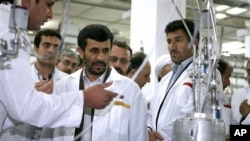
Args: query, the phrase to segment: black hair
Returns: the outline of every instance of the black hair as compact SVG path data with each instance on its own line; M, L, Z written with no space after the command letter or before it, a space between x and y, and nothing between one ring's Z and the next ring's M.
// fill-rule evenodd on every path
M173 32L180 29L184 31L186 34L190 42L190 40L191 40L188 34L188 32L182 20L175 20L171 22L166 26L165 31L166 35L167 34L171 32ZM195 34L195 25L193 21L188 19L184 19L184 21L186 24L192 36ZM196 38L199 40L199 32L197 32Z
M130 58L131 58L133 53L132 50L128 44L124 41L119 41L115 40L113 43L113 45L115 45L121 48L123 48L129 50L130 54Z
M107 26L99 24L91 24L86 26L79 32L77 40L78 44L79 47L84 51L87 44L87 39L91 39L101 42L105 41L109 39L110 39L111 46L110 47L111 49L113 40L113 35Z
M70 49L64 49L60 51L60 56L59 54L58 62L62 60L65 56L70 57L75 57L77 61L77 65L79 65L80 61L80 59L77 53L74 51Z
M141 52L137 52L133 54L131 59L130 62L130 67L129 67L127 72L129 73L132 69L136 69L137 70L142 64L145 58L147 57L145 53Z
M224 74L225 70L229 67L232 68L229 63L222 59L221 58L218 62L217 68L221 74L221 75Z
M0 3L6 4L10 3L13 4L14 2L14 0L0 0Z
M38 32L35 37L34 40L34 45L38 48L41 41L42 36L56 36L60 41L62 38L59 32L55 30L47 29L45 29L43 30L38 31Z
M0 0L0 3L4 3L5 4L9 3L14 4L14 0ZM40 0L36 0L36 4L38 4Z

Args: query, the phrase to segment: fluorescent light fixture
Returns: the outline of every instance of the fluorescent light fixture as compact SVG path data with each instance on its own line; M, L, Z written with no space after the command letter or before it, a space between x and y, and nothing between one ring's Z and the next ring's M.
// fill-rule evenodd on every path
M29 34L34 34L34 32L29 30L28 33Z
M222 52L222 54L221 52L222 56L230 56L230 53L228 52Z
M237 49L244 47L244 43L239 41L234 41L232 42L223 43L222 46L222 52L229 51Z
M236 7L226 10L226 13L233 15L237 15L247 11L247 9L243 8Z
M215 15L217 19L223 19L227 17L226 15L221 13L218 13Z
M229 53L234 55L243 54L245 53L245 48L238 48L240 49L230 50Z
M57 29L57 28L59 24L59 22L55 20L51 20L46 22L42 25L41 26L42 30L44 28L53 29Z
M225 5L220 5L215 8L215 10L219 12L227 9L230 8L229 6Z

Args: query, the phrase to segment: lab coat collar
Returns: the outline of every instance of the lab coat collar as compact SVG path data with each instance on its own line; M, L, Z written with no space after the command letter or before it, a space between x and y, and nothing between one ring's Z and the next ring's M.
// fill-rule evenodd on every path
M189 63L190 65L191 60L192 62L193 57L191 57L185 60L179 65L173 63L172 68L174 73L178 70L176 69L180 69L183 70Z
M123 79L121 78L125 76L120 75L112 66L111 68L111 72L106 82L113 81L119 81ZM81 72L83 69L84 68L80 69L77 71L69 75L69 77L75 79L79 79L79 77L81 73ZM100 76L99 79L103 80L104 78L104 76L106 72ZM82 74L85 75L85 73Z

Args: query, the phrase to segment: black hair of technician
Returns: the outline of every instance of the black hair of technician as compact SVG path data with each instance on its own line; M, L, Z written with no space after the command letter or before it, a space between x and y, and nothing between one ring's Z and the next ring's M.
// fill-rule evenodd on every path
M145 53L141 52L137 52L133 54L130 61L130 65L127 72L129 73L132 69L136 69L137 70L142 64L144 60L147 56Z

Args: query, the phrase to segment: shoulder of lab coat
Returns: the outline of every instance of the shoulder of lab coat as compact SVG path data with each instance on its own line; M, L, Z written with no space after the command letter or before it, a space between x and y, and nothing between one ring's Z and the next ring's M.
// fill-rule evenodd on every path
M55 67L54 70L55 68L54 72L55 71L53 76L54 84L56 84L56 82L69 75L69 74L66 73L61 71Z
M79 80L80 74L82 70L82 69L79 70L71 74L64 77L58 81L57 82L54 87L54 93L59 94L66 92L79 91Z

